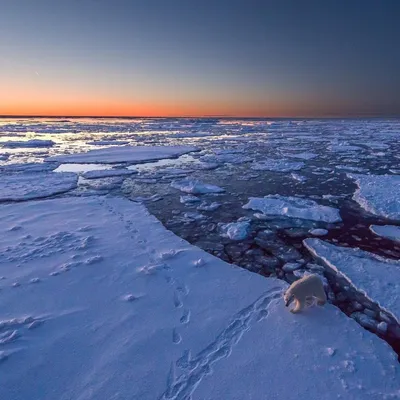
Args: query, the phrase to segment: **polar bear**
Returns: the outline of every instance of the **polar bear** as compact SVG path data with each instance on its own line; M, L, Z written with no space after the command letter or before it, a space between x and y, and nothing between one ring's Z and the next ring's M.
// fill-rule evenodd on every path
M312 303L313 297L317 298L317 304L321 306L325 304L327 300L325 292L322 281L318 275L314 274L310 274L305 276L299 280L295 281L287 290L284 295L285 306L288 307L290 303L294 300L297 302L294 308L290 310L293 313L297 313L301 311Z

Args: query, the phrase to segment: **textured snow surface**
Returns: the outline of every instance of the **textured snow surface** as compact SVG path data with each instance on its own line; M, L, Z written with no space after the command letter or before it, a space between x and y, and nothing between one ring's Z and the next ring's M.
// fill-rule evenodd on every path
M77 185L77 174L69 173L37 172L39 173L21 174L16 174L2 175L0 181L0 201L20 201L51 196L56 194L63 193L75 188Z
M179 190L185 193L194 194L217 193L225 192L223 191L225 190L218 186L209 184L205 184L197 180L185 179L171 182L171 187Z
M392 175L364 175L347 173L347 176L355 180L358 188L352 198L363 208L367 211L376 215L395 220L400 220L400 176Z
M368 252L355 248L347 248L336 246L318 239L305 239L303 242L312 254L325 263L344 276L361 292L362 292L373 301L377 302L381 307L389 312L399 321L400 313L400 304L398 295L400 291L400 261L396 261L380 257Z
M0 206L0 247L1 269L0 335L3 341L0 345L0 398L16 400L125 399L285 399L329 400L339 398L353 400L395 398L399 388L399 367L394 353L385 342L368 332L331 305L309 309L301 316L287 312L281 297L286 283L273 279L267 279L225 263L178 238L167 230L140 205L121 199L88 197L27 202Z
M242 207L244 208L259 211L267 215L276 215L310 220L328 222L337 222L342 221L338 210L334 208L320 205L314 201L295 197L288 197L277 195L269 195L262 198L250 197L248 203Z
M283 160L276 160L270 159L270 160L259 162L254 162L251 167L253 170L262 171L266 170L270 171L279 172L287 172L299 170L303 168L305 164L302 162L295 162Z
M400 226L386 225L383 226L379 225L371 225L370 228L372 232L379 236L381 236L390 239L394 241L400 242Z
M180 157L178 156L198 150L194 147L190 146L124 146L122 147L115 147L93 150L83 153L56 156L47 158L46 161L53 161L69 163L103 163L107 164L127 162L128 163L141 163L159 160L162 159Z

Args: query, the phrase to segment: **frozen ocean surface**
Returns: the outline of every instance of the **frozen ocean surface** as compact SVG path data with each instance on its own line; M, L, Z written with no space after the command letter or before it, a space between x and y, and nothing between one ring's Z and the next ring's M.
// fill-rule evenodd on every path
M0 120L0 398L17 400L122 399L160 399L181 400L266 398L305 399L400 399L400 372L397 357L400 353L399 292L400 120L296 120L226 119L66 119L36 118ZM289 284L310 273L320 274L330 303L323 307L315 306L296 316L287 311L281 297Z

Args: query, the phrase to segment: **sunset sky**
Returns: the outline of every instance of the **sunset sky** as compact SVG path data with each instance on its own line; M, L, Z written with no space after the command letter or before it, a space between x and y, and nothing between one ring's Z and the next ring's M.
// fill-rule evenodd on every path
M236 116L325 116L400 115L400 1L395 0L170 0L0 0L0 115L137 116L205 116L213 115Z

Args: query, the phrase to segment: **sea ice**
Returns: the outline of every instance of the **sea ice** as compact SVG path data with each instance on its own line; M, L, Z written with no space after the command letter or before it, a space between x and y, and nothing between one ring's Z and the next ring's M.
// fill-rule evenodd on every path
M261 198L250 197L248 203L242 207L245 209L250 209L260 211L266 215L275 215L318 221L333 223L341 221L339 210L331 207L320 205L314 201L297 197L286 197L278 195L269 195Z
M54 146L55 142L51 140L46 140L32 139L34 140L20 141L12 141L0 142L0 146L4 148L33 148L46 147L50 147Z
M0 182L0 202L9 201L20 201L46 197L66 192L72 189L76 188L78 179L76 174L70 173L53 173L41 172L39 173L2 175Z
M106 164L121 163L144 163L169 158L176 158L187 153L198 151L197 148L190 146L123 146L121 147L113 147L95 150L91 150L85 153L72 154L55 156L47 158L46 161L55 161L65 163L102 163Z
M400 220L400 176L394 175L364 175L347 173L347 176L355 180L358 187L353 196L353 200L360 204L360 206L370 213L387 218L395 220Z
M235 241L243 240L247 238L249 234L250 226L250 222L246 221L243 221L239 222L234 222L220 225L220 229L221 235Z
M135 174L138 172L132 169L114 168L116 169L95 170L88 171L82 174L82 176L86 179L93 179L104 178L120 176L126 176L130 175Z
M266 170L270 171L279 172L287 172L299 170L303 168L305 164L302 162L295 162L283 160L273 159L268 160L260 162L253 162L251 167L253 170L262 171Z
M390 239L394 241L400 242L400 226L388 225L370 225L370 230L377 235L380 236Z
M184 179L184 180L175 181L171 182L171 187L179 190L185 193L194 194L217 193L224 192L224 189L214 185L209 184L205 184L197 180Z
M399 321L400 313L400 304L398 300L398 295L400 288L400 261L383 258L371 253L355 248L346 248L337 246L318 239L312 239L310 238L303 241L308 250L319 260L347 279L357 290L363 293L371 300L378 303L380 307L390 313Z
M318 155L314 153L308 152L304 152L302 153L296 153L286 154L288 157L300 159L306 160L310 160L316 158Z

